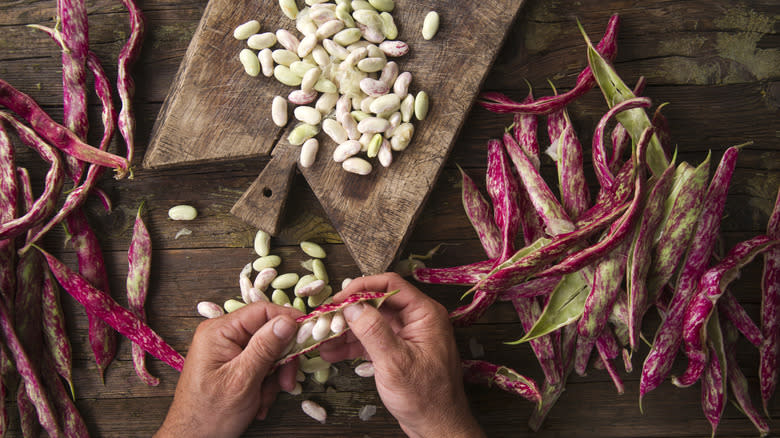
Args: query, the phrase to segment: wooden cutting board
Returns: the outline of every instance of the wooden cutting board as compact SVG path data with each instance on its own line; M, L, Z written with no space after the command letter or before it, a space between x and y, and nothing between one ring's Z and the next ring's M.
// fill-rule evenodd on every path
M465 118L523 0L431 0L425 1L397 0L393 15L399 29L399 39L410 43L410 53L397 60L402 71L410 71L413 76L411 91L425 90L430 96L430 111L425 121L415 121L415 133L411 144L405 151L394 153L394 163L388 168L384 168L373 158L374 170L369 176L350 175L331 159L335 144L323 134L319 135L320 151L313 167L300 169L364 275L384 272L398 255L453 146ZM281 14L276 0L210 0L156 122L144 163L146 168L160 168L179 165L241 159L271 154L274 158L232 210L235 215L256 226L272 231L282 209L293 174L292 157L297 157L298 148L286 143L286 132L273 124L270 118L270 103L275 95L286 96L292 89L271 78L247 76L238 62L238 53L246 44L232 38L233 28L247 20L258 19L262 32L285 28L298 35L293 22ZM441 16L440 30L432 40L425 42L420 33L425 15L433 9Z

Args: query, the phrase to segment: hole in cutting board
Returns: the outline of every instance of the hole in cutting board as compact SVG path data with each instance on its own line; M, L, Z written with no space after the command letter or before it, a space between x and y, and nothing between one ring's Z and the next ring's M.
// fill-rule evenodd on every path
M262 191L264 197L269 198L271 197L273 193L271 189L267 187L264 187Z

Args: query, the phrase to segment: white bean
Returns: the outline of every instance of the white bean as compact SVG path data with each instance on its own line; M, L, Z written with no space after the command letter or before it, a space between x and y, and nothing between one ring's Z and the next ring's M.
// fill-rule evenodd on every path
M251 20L238 26L234 30L233 35L235 39L240 40L246 40L251 36L257 33L260 29L260 23L256 20Z
M379 79L381 81L388 85L389 88L393 86L399 74L399 68L397 62L391 61L386 63L382 70Z
M197 216L197 211L194 207L187 205L177 205L169 209L168 214L169 218L173 220L194 220Z
M381 165L386 168L392 164L393 159L390 142L386 139L383 140L378 153L378 159Z
M290 300L288 296L284 291L279 289L275 289L272 294L271 299L273 303L281 306L290 304Z
M271 77L274 73L274 63L272 55L272 51L269 47L260 51L257 55L261 66L263 75L267 77Z
M382 70L386 64L386 60L384 58L368 57L367 58L360 60L357 64L358 69L367 73L378 72Z
M328 8L318 8L316 9L312 9L309 16L313 22L319 26L323 24L328 21L335 20L339 20L335 13L335 11Z
M297 5L295 0L279 0L279 4L282 11L288 18L292 19L296 19L298 14L298 10Z
M326 50L323 46L317 45L313 49L311 54L315 61L320 67L324 67L330 64L330 56Z
M380 24L376 25L365 25L360 23L356 24L361 31L363 38L372 43L380 43L385 40L384 34L381 30L381 19Z
M341 286L341 288L342 290L346 288L352 280L352 278L346 278L342 281Z
M222 307L215 303L206 301L202 301L197 304L197 310L200 315L204 317L209 319L219 317L225 313Z
M250 76L254 77L259 75L261 68L261 66L258 58L252 50L246 48L239 51L239 59L246 73Z
M307 168L314 164L316 157L319 146L319 142L316 138L312 138L305 141L302 146L300 154L300 163L302 167Z
M317 45L318 39L316 35L311 34L304 37L300 42L297 48L296 52L299 57L303 58L310 54Z
M329 54L333 57L339 60L344 60L348 56L348 52L344 47L329 39L322 39L322 45Z
M377 114L386 113L392 113L396 111L400 108L401 100L397 94L391 93L378 97L371 102L369 108L370 112Z
M375 374L373 363L369 361L361 363L355 367L355 372L358 376L363 377L371 377Z
M385 38L392 40L398 37L398 30L393 18L391 14L387 12L383 12L379 15L382 22L381 30Z
M380 133L385 131L389 126L389 122L385 119L377 117L368 117L360 122L358 125L358 130L362 133Z
M270 234L262 230L258 230L255 236L254 241L254 249L257 255L261 257L267 256L270 251Z
M248 296L249 300L246 304L253 303L263 301L267 302L269 301L267 297L262 291L254 287L249 289Z
M376 98L371 96L370 96L363 98L360 103L360 111L367 114L367 113L371 112L370 107L370 106ZM364 117L360 118L362 117L356 116L353 111L353 117L359 122L366 118Z
M297 333L296 341L298 344L302 344L306 342L310 337L312 333L312 330L314 326L316 321L310 320L300 326Z
M394 134L391 140L391 146L392 150L397 151L403 151L407 147L411 140L414 130L414 126L410 123L403 123L394 130Z
M414 102L415 100L413 95L409 94L403 99L400 107L400 111L402 116L402 122L410 122L412 116L414 112Z
M300 382L296 382L296 384L292 390L286 392L292 395L300 395L302 392L302 386Z
M425 40L429 40L433 38L438 31L440 19L438 13L434 11L430 11L426 16L423 23L422 32L423 37Z
M393 91L400 99L404 99L408 94L408 89L412 79L412 74L407 72L400 73L393 84Z
M315 125L319 124L321 120L322 114L314 108L309 106L298 106L294 111L294 115L296 119L304 123L311 125Z
M339 144L334 151L333 158L335 162L343 162L350 157L355 155L359 153L362 147L358 141L354 140L349 140Z
M293 286L298 282L299 278L298 274L294 273L286 273L276 277L271 283L271 287L275 289L285 289L289 288Z
M325 119L322 123L322 129L335 143L340 144L345 142L348 140L348 136L346 130L342 127L340 123L333 119Z
M309 297L317 295L323 290L326 285L324 281L315 279L315 280L303 286L297 291L295 293L296 296L305 297Z
M252 282L249 277L241 276L239 278L239 284L240 288L241 296L244 302L248 303L250 302L249 293L250 290L253 286Z
M419 120L424 120L427 115L429 107L429 97L425 91L419 91L415 97L414 106L414 111L415 117Z
M289 67L293 62L300 61L300 59L296 53L287 49L277 49L272 52L272 57L274 61L278 64Z
M266 290L267 288L276 277L277 273L276 269L269 267L270 268L265 268L258 273L253 283L253 287L258 289L262 291Z
M372 168L371 164L367 161L361 158L355 157L351 157L342 162L342 168L348 172L353 173L360 175L367 175L371 173Z
M282 127L286 125L288 120L287 105L287 100L280 96L275 96L272 102L272 108L271 112L272 120L276 126Z
M330 332L330 328L332 317L328 314L324 314L318 317L312 332L312 338L316 341L322 340L326 338Z
M224 308L227 313L231 313L245 306L246 304L234 299L228 299L223 305Z
M239 277L244 277L249 278L252 272L252 265L253 264L249 263L244 266L240 272Z
M361 30L354 27L348 27L348 28L341 30L333 36L334 42L346 47L360 40L362 36Z
M339 93L324 93L318 98L314 107L324 115L330 113L335 106L339 97Z
M344 29L344 23L339 20L331 20L322 24L318 29L316 33L316 36L321 39L329 38L333 36L343 29ZM340 44L340 42L336 42Z
M273 72L274 77L280 82L286 85L295 87L301 85L302 78L291 71L288 66L280 64L275 66Z
M252 268L256 271L260 272L264 269L269 268L275 268L281 264L281 258L276 255L267 255L269 256L260 257L255 260L252 264Z
M326 424L327 414L325 409L316 403L310 400L304 400L301 405L302 411L315 420L322 424Z
M256 50L260 50L271 47L275 44L277 40L275 34L271 32L264 32L266 33L252 35L248 38L247 43L248 47Z
M367 0L376 10L384 12L390 12L394 9L394 5L395 5L393 0Z
M285 29L278 29L276 32L276 37L279 44L283 46L287 50L296 53L298 49L300 42L293 34Z
M346 322L344 317L341 312L336 312L333 316L330 325L330 331L335 334L339 334L345 330L346 326Z
M342 125L346 131L350 140L355 140L359 139L361 134L357 127L357 123L353 117L349 114L345 114L342 118L338 119L338 120Z
M329 277L326 269L324 264L320 258L316 258L312 260L312 271L315 276L318 280L321 280L327 284L329 281Z
M368 53L364 46L355 50L351 51L341 64L339 66L340 69L349 69L354 67L355 65L366 57Z
M301 90L308 92L316 91L314 89L315 85L319 79L322 72L319 68L315 67L305 72L302 78L301 86ZM312 99L308 104L315 99Z
M390 126L385 132L386 137L390 138L393 136L395 128L396 128L400 125L402 117L400 111L395 111L397 112L392 113L388 120Z

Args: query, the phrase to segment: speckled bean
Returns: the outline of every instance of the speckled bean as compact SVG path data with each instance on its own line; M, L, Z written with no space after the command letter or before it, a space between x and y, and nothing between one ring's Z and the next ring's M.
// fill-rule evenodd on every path
M389 87L384 82L374 79L368 77L361 80L359 84L362 91L368 95L376 97L389 93Z
M315 324L316 320L309 320L300 326L296 337L296 341L298 344L302 344L306 342L311 336L312 330Z
M276 269L269 267L270 268L265 268L258 273L253 283L253 287L254 287L262 291L266 290L273 280L277 277L277 273Z
M313 102L317 97L318 93L314 90L309 91L299 90L294 90L289 93L287 100L292 103L298 105L305 105Z
M298 47L300 43L297 37L290 32L285 29L277 29L276 34L277 42L287 50L293 53L297 53Z
M412 79L411 73L407 72L403 72L398 75L393 84L393 92L401 99L405 99L408 94L408 90Z
M322 39L322 45L329 54L333 57L341 61L345 59L348 55L347 50L342 46L330 39Z
M409 45L402 41L391 41L384 41L379 44L380 50L386 55L392 57L399 57L405 55L409 50Z
M342 125L347 133L350 140L355 140L359 139L361 134L357 127L357 123L353 117L349 114L345 114L344 116L338 119L338 120Z
M202 301L197 304L197 310L200 315L204 317L209 319L219 317L225 313L222 307L215 303L207 301Z

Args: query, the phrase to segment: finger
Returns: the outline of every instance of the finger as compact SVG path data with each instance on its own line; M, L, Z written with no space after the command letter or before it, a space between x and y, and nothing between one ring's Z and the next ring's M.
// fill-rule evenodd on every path
M273 404L277 396L280 389L278 381L275 379L266 379L261 386L261 397L260 404L256 418L258 420L263 421L267 416L269 410Z
M398 293L390 297L386 301L386 305L391 307L400 309L422 299L431 299L397 274L393 273L385 273L383 274L357 278L350 282L345 289L334 296L334 302L340 302L350 295L358 292L371 291L389 292L398 289Z
M355 303L344 308L343 313L352 331L368 354L377 361L391 361L393 355L397 354L403 350L404 346L396 336L391 327L385 320L378 310L371 306L360 303Z
M236 311L228 314L224 316L224 323L227 324L236 331L236 343L240 345L245 346L253 334L270 320L279 315L287 315L292 318L296 318L304 314L294 308L279 306L269 302L262 301L247 305Z
M271 320L254 333L245 348L233 361L238 371L248 376L252 383L259 384L266 376L274 364L282 355L292 341L297 331L297 325L292 317L287 314L281 314Z
M343 360L354 359L359 357L363 357L366 355L365 350L360 342L346 342L348 341L336 342L341 338L339 338L319 346L319 351L322 358L328 362L333 363L339 362Z
M277 370L278 380L281 389L287 391L291 391L294 389L297 382L296 379L297 372L298 366L297 368L298 361L293 360L284 365Z

